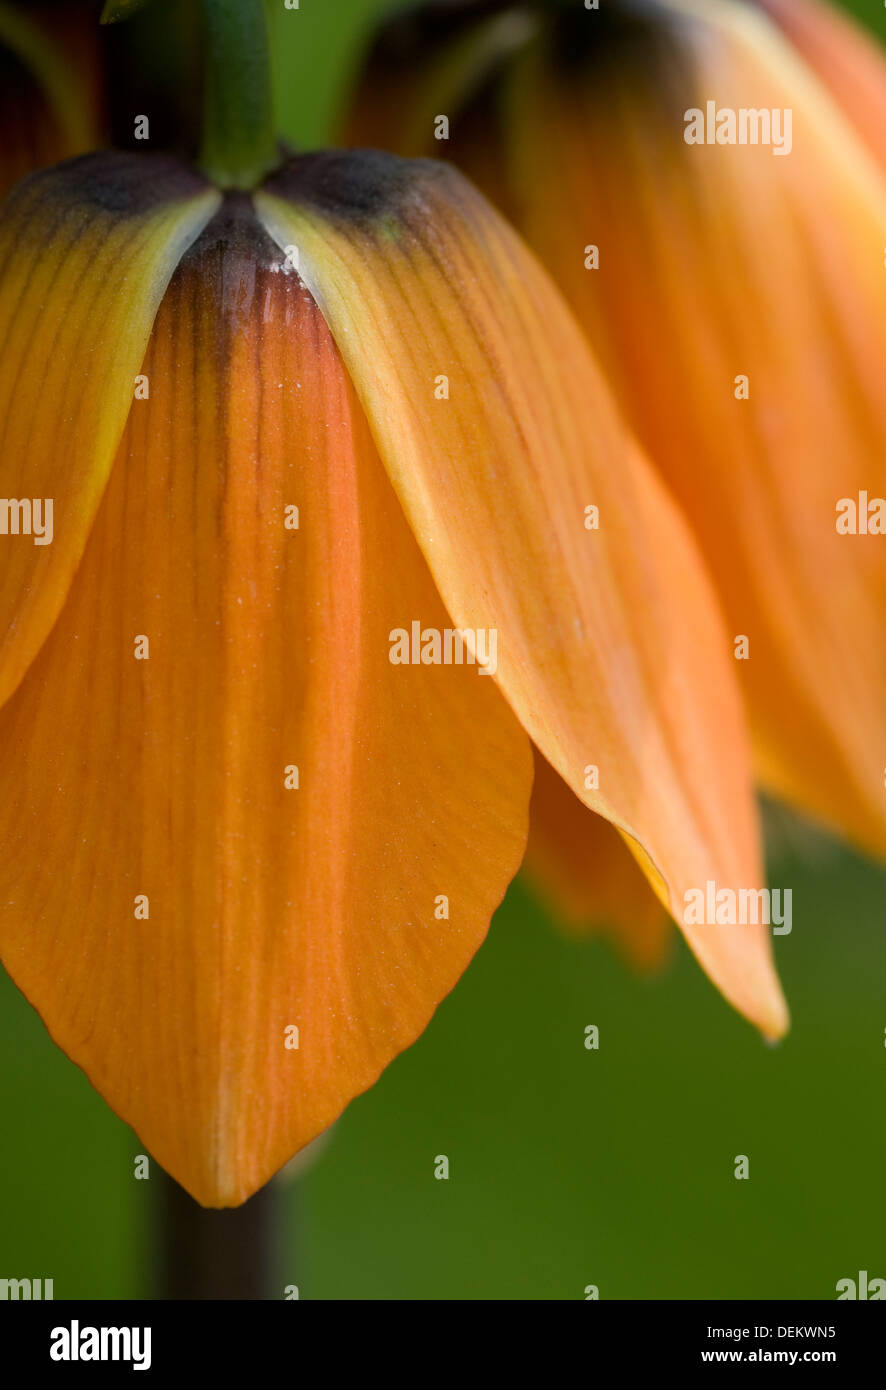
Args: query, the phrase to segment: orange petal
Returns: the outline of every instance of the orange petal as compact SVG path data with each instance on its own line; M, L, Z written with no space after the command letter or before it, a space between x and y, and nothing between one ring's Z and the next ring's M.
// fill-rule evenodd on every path
M724 631L702 566L677 510L623 426L577 327L540 268L509 228L455 171L444 165L364 153L309 156L281 171L255 201L277 244L292 246L355 381L384 462L446 604L457 626L499 638L496 680L537 746L585 803L626 832L664 902L681 917L686 893L711 879L728 886L757 885L760 877L756 818L738 690ZM762 930L686 929L699 958L730 1000L770 1034L785 1027L784 1007ZM600 529L586 530L586 506L599 507ZM586 789L588 765L599 766L599 790Z
M550 67L539 54L514 79L512 113L514 182L526 192L523 227L578 313L639 436L690 518L725 605L730 634L748 658L737 662L749 701L759 774L768 787L880 853L886 852L886 645L879 639L886 603L886 539L837 534L840 499L886 498L886 270L886 183L827 95L765 18L746 5L650 6L626 38L614 21L582 59L576 44L567 68ZM778 156L772 144L686 144L685 112L710 100L721 110L792 111L792 151ZM599 270L584 269L584 247L599 246Z
M834 5L821 3L817 0L756 0L757 4L768 13L835 98L845 114L876 156L882 167L886 167L886 60L881 46L876 44L864 29Z
M176 263L218 206L218 195L183 168L161 157L105 154L85 157L27 178L9 196L0 221L0 500L25 504L0 510L0 546L5 557L0 575L0 705L15 689L56 619L83 550L126 421L155 313Z
M5 965L63 1046L166 1169L204 1205L239 1204L330 1123L422 1029L475 953L524 851L532 768L528 742L492 682L470 666L400 666L390 661L392 629L446 626L445 614L380 464L336 349L312 300L258 227L246 200L233 199L186 256L163 299L144 364L151 396L134 404L112 475L64 611L24 681L0 715L0 936Z
M661 965L672 937L669 918L618 832L603 818L587 809L546 761L536 753L534 785L530 810L530 834L523 869L542 898L550 898L561 924L573 935L584 936L592 929L604 929L633 965L649 971Z

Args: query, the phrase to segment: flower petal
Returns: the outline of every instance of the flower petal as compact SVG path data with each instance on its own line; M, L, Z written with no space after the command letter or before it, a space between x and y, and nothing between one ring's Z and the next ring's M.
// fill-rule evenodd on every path
M58 615L84 547L124 427L156 310L176 264L218 205L218 194L182 167L160 157L106 154L84 157L29 177L17 186L4 205L0 225L0 502L26 502L26 509L4 506L0 514L0 705L14 691ZM52 502L52 521L42 538L24 533L34 525L35 499L42 506L38 526L45 526Z
M185 257L161 305L144 365L151 396L135 402L108 486L64 611L16 695L0 714L0 844L0 937L5 965L66 1050L165 1168L204 1205L236 1205L328 1125L422 1029L476 951L525 847L532 768L528 741L492 682L470 666L392 665L390 631L401 626L445 627L445 614L382 468L336 349L313 301L256 224L247 201L233 199Z
M676 508L626 432L578 329L543 272L504 222L455 171L444 165L360 152L305 157L275 176L255 201L277 244L292 246L354 379L389 475L457 627L501 635L496 680L536 745L583 801L625 832L664 902L681 918L685 893L712 878L725 885L757 885L760 875L756 821L738 692L727 643L704 571ZM729 999L770 1034L782 1031L786 1017L764 932L687 928L694 950ZM599 507L600 529L586 529L586 506ZM587 789L588 765L599 766L599 790Z
M650 5L625 35L616 24L583 53L573 42L567 64L550 67L551 55L536 54L514 79L511 114L513 181L527 191L522 227L574 307L646 448L691 520L724 604L751 713L759 775L768 788L879 853L886 852L886 646L880 638L886 599L886 538L837 533L840 499L886 498L886 271L886 186L874 162L826 94L763 15L746 5ZM778 155L775 144L686 144L687 112L696 107L706 122L708 102L727 116L719 128L729 136L728 112L792 112L791 153ZM583 247L599 245L599 269L584 270Z
M775 21L797 51L822 80L882 166L886 168L886 61L882 49L859 24L833 4L814 0L756 0L757 4Z
M604 930L633 965L646 971L660 967L672 937L671 921L620 835L607 820L587 809L541 755L536 754L534 783L530 812L530 833L523 869L541 897L550 899L561 925L572 935L583 937L595 930Z
M474 146L473 131L465 132L462 116L475 95L512 52L517 51L536 31L537 17L505 0L472 0L468 5L419 5L384 19L361 67L356 87L342 121L342 143L387 150L410 156L428 154L437 142L439 153L461 164L461 154L469 155ZM450 144L453 134L446 112L459 114L457 151Z

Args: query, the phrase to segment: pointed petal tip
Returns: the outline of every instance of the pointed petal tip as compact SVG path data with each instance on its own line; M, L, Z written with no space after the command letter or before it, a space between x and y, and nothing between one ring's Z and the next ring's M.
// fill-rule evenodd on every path
M439 633L450 622L385 475L343 363L309 293L295 274L282 274L275 247L264 257L236 219L220 217L199 236L172 276L138 363L151 391L133 404L63 607L20 685L0 714L0 844L0 950L13 978L51 1026L52 1035L166 1170L204 1206L238 1206L340 1114L421 1031L472 960L525 850L532 769L529 742L494 684L466 664L393 663L391 633L417 616ZM52 458L71 465L73 417L62 409L65 379L51 375L38 384L59 418ZM151 634L145 660L134 659L133 635Z
M748 928L729 926L721 929L713 925L686 927L680 915L675 914L675 919L701 967L733 1008L767 1040L778 1041L790 1029L790 1014L768 938L763 930L753 932L737 944L733 935L718 941L710 935L720 930L731 934Z
M579 798L636 842L631 847L658 895L672 912L690 885L713 877L728 885L762 881L747 732L731 648L710 580L685 520L623 423L597 364L544 270L469 182L447 166L351 150L294 163L255 197L259 213L278 245L298 244L303 275L332 330L363 404L386 468L451 616L459 628L501 632L496 681L536 745ZM773 1032L783 1025L766 940L689 931L690 942L714 982L745 1015ZM600 764L599 791L587 791L586 763ZM603 522L590 531L584 526L589 496ZM396 173L393 196L383 186L389 169ZM508 479L508 507L501 507L501 479Z
M761 1036L768 1047L777 1048L785 1039L791 1028L791 1017L787 1002L780 993L775 1009L767 1019L759 1025Z
M770 1045L775 1046L785 1038L791 1027L791 1019L790 1010L780 984L776 980L776 987L771 1000L769 1013L761 1022L760 1029L765 1041Z

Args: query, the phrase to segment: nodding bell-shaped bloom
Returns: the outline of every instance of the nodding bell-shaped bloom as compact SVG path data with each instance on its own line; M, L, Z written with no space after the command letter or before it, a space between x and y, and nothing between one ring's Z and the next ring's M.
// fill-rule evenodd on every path
M449 165L362 152L307 155L281 168L252 193L224 193L166 156L91 155L30 176L14 189L0 219L0 493L13 524L0 537L0 947L5 965L62 1046L168 1170L204 1205L238 1204L325 1127L417 1036L470 961L525 851L534 747L569 793L618 832L668 910L681 919L687 894L708 883L753 890L763 882L750 760L729 636L690 529L624 423L585 339L545 273L504 219ZM725 996L770 1038L787 1026L765 926L686 925L690 946Z
M566 295L631 429L684 511L719 592L749 713L757 779L767 789L878 856L886 853L886 643L882 636L886 601L886 138L886 64L880 51L848 20L813 0L610 0L600 6L471 1L416 5L381 34L369 57L349 129L351 141L452 158L506 211ZM543 840L528 856L575 903L582 872L574 804L548 789ZM593 907L593 884L585 884L584 906Z

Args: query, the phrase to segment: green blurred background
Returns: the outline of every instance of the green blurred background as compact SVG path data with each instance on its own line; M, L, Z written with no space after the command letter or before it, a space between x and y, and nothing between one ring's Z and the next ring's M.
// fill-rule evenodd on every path
M344 1114L309 1173L281 1186L281 1283L299 1284L301 1298L582 1299L586 1284L598 1285L601 1298L833 1298L838 1278L886 1275L886 1222L882 1175L886 1153L886 1013L883 935L885 874L825 841L785 832L782 822L770 866L773 886L793 888L793 933L776 941L778 962L795 1021L787 1041L770 1049L724 1003L676 938L670 968L654 981L635 977L598 941L578 945L559 936L518 883L512 890L474 964L418 1043ZM50 1041L38 1017L4 976L0 982L0 1277L53 1277L56 1298L149 1298L155 1183L134 1181L133 1161L142 1146ZM308 148L323 140L372 20L390 6L374 0L301 0L301 10L278 14L277 62L283 127L292 141ZM854 5L886 37L883 5ZM600 1028L599 1052L584 1049L584 1028L592 1022ZM449 1156L450 1181L434 1180L434 1159ZM750 1180L735 1181L733 1160L749 1156Z

